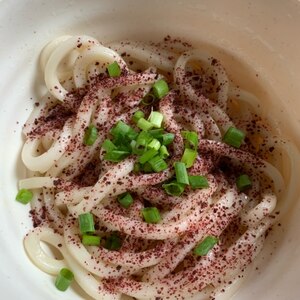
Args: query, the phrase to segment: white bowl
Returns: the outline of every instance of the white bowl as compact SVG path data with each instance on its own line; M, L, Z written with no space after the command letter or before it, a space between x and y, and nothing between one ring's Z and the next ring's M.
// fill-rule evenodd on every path
M0 5L0 35L1 39L0 54L1 59L0 78L1 103L0 116L1 151L0 156L0 218L1 222L0 231L1 240L0 251L0 275L1 299L80 299L76 291L71 289L65 293L58 292L53 286L53 278L38 270L28 259L23 248L22 240L31 225L28 216L28 210L14 201L17 188L17 180L25 174L20 159L20 150L22 142L21 127L41 92L37 87L42 80L38 71L38 55L43 46L52 39L63 34L87 34L95 37L104 42L120 39L159 39L169 34L174 37L181 37L192 42L195 47L206 47L222 60L232 79L240 85L256 94L262 101L262 105L273 125L300 147L300 41L299 37L300 19L300 1L293 0L279 1L238 1L234 0L220 1L171 1L135 1L131 0L85 1L76 0L64 1L13 1L1 0ZM266 300L299 298L300 252L300 204L299 200L300 188L299 183L289 196L290 208L281 221L282 227L275 227L271 238L257 263L260 270L252 272L234 298L245 300L256 298ZM295 176L288 180L296 182L299 178ZM299 158L295 156L295 163L299 163Z

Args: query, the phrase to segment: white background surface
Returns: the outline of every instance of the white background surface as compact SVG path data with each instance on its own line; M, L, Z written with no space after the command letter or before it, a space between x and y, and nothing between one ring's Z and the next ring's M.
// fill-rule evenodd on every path
M14 199L17 189L17 180L25 175L19 156L22 142L21 127L41 93L39 86L42 80L38 71L38 55L43 46L52 39L62 34L88 34L96 37L102 41L109 41L121 38L136 38L143 39L161 37L168 35L185 37L197 44L204 42L217 46L217 55L226 57L225 66L230 68L230 74L251 90L256 89L258 94L263 95L266 102L266 111L277 126L297 143L300 139L300 83L300 41L299 37L300 19L300 5L299 1L157 1L28 1L15 1L1 0L0 5L0 93L1 97L0 108L0 275L1 299L16 299L20 298L33 300L46 299L78 299L73 290L63 293L57 292L53 285L54 279L38 270L28 259L24 251L22 241L24 236L29 229L28 208L16 203ZM300 209L298 200L299 188L288 200L292 202L290 210L282 221L282 229L276 229L275 233L277 244L272 256L263 253L259 272L254 272L235 299L243 300L262 299L299 299L300 291L299 279L300 271ZM254 73L259 73L264 83L261 87L256 84ZM254 71L246 76L247 80L241 80L247 69ZM269 242L270 247L275 243Z

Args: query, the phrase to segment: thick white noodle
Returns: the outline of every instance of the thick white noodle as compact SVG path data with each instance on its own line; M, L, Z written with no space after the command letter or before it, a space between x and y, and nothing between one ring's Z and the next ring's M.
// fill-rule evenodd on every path
M50 93L59 100L63 101L68 93L68 91L63 87L59 81L57 71L59 65L64 58L73 50L80 49L77 47L84 48L95 44L99 44L99 42L93 38L88 36L78 36L80 37L75 36L65 40L57 46L51 54L47 61L45 65L45 83Z
M178 55L173 52L169 51L149 45L145 43L139 42L124 41L120 42L116 42L109 44L109 47L121 53L125 53L130 56L138 60L143 63L145 63L149 66L154 66L158 68L167 72L173 72L174 66Z
M40 155L35 155L40 144L42 140L38 139L31 140L31 139L26 140L22 150L22 159L27 168L32 171L38 171L44 173L62 156L70 142L72 131L71 124L72 126L72 120L68 120L65 124L61 133L57 139L53 142L51 146L47 151Z
M133 169L134 164L133 161L128 159L116 165L101 177L88 194L86 194L81 202L73 206L70 206L69 209L73 216L77 216L83 213L89 212L105 198L117 185L117 181L123 178L130 173ZM107 181L108 178L111 178L111 182L108 186Z
M225 70L219 63L213 64L213 58L210 54L203 52L205 51L197 50L193 49L184 53L178 59L176 63L174 71L178 79L178 73L179 73L185 70L186 66L189 61L194 61L196 60L201 62L206 67L212 68L214 70L217 82L220 89L219 89L217 101L220 107L225 111L227 106L227 101L229 86L229 81Z
M73 36L67 35L63 35L65 36L61 36L49 42L43 49L40 56L40 66L42 71L44 72L45 70L46 65L49 58L55 49L63 42L71 38Z
M59 250L59 245L64 244L63 237L58 234L54 234L53 230L50 228L42 227L38 227L33 230L29 232L26 236L24 240L24 246L31 260L41 269L46 272L53 275L57 275L64 266L65 268L66 262L63 260L59 260L52 257L45 252L41 246L41 242L46 242L52 246Z
M121 68L127 68L126 64L119 54L112 50L108 48L101 45L94 45L84 50L75 62L73 74L74 81L76 88L83 88L87 83L88 78L87 77L87 68L91 63L96 62L100 64L102 70L105 70L108 64L113 63L115 60Z

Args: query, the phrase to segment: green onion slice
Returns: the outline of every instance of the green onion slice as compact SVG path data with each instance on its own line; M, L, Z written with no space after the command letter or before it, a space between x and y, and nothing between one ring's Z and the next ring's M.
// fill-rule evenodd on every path
M163 133L162 140L163 138L162 144L166 146L172 143L175 137L176 136L172 133L165 133L164 135Z
M62 268L59 273L57 277L56 276L55 284L56 288L61 291L66 291L67 289L70 285L74 278L74 276L73 272L66 268Z
M156 100L156 99L155 95L150 92L151 93L149 93L145 96L143 98L141 102L142 105L147 106L152 105Z
M123 194L118 197L118 201L121 206L125 208L129 208L132 204L133 202L133 198L130 193L127 192Z
M168 183L162 185L162 186L166 192L168 194L172 196L179 196L183 193L185 188L185 184L182 184L175 181Z
M115 251L119 250L122 246L122 239L115 233L112 234L106 238L105 245L104 243L104 248Z
M159 150L159 156L163 159L167 159L165 158L169 157L170 154L169 153L166 146L164 145L162 145Z
M141 118L140 118L137 123L137 127L138 127L142 130L147 131L153 128L153 124L146 120L147 119Z
M219 240L217 237L211 236L207 236L204 240L195 247L193 253L198 256L203 256L207 255L210 250L217 244Z
M90 233L94 233L95 231L93 215L90 213L79 214L79 227L81 234Z
M135 153L136 145L136 143L137 145L136 140L132 140L130 143L131 150L134 154L138 154L139 153Z
M83 233L82 240L82 244L88 246L98 246L100 245L101 237L92 235L84 234Z
M149 116L148 120L152 125L153 123L153 127L157 128L161 128L162 123L163 119L163 114L160 114L162 113L156 111L152 111Z
M84 144L89 146L93 145L96 140L98 136L98 129L93 125L91 125L86 129L84 137Z
M159 99L163 98L169 92L169 88L167 82L165 80L161 79L156 82L155 83L152 88L153 90L154 95Z
M118 121L114 127L110 130L110 132L114 138L112 142L116 147L116 149L111 149L108 151L104 157L104 159L115 162L118 162L122 160L128 156L132 151L130 143L137 138L138 134L132 127L122 121ZM112 145L110 145L111 147L112 148Z
M148 150L139 157L139 161L142 165L143 164L145 163L158 154L158 151L154 149L150 149Z
M138 111L135 112L132 118L132 121L136 123L137 123L139 119L144 118L144 116L145 116L143 111L138 110Z
M192 189L207 188L209 187L209 184L207 178L204 176L196 175L194 176L190 175L189 177L188 175L190 185Z
M142 169L144 173L152 173L153 171L153 170L150 164L148 163L150 162L145 162L147 163L143 164Z
M240 176L236 179L236 184L239 191L243 191L252 186L252 184L251 180L248 175L244 174Z
M181 162L175 162L174 165L176 177L177 183L187 184L188 186L189 182L188 176L186 168L185 163Z
M113 150L109 152L108 152L104 155L104 159L110 161L115 162L119 162L121 161L130 155L130 152L126 151L118 150Z
M149 163L151 167L154 172L160 172L168 168L168 166L166 162L159 156L157 155L149 160L148 163Z
M232 146L239 149L244 140L245 136L245 134L240 130L234 127L230 127L226 132L223 138L223 141L227 144Z
M135 142L134 139L131 143L132 151L133 153L138 155L142 155L146 149L148 145L153 139L151 135L147 132L145 131L141 131L138 136Z
M136 141L134 140L132 140L130 144L131 146L131 150L133 154L142 155L144 153L145 149L143 146L138 146Z
M136 139L136 138L138 135L138 133L130 126L122 121L118 121L116 125L110 130L110 133L119 141L123 142L124 137L127 137L130 141Z
M115 60L114 62L107 67L107 71L108 71L110 77L117 77L121 75L121 69L119 65Z
M148 144L147 148L151 149L155 149L157 151L160 149L161 145L162 144L158 141L160 140L154 139Z
M29 190L25 189L20 189L17 194L15 199L19 202L23 204L27 204L31 201L33 197L33 193Z
M159 211L156 207L149 207L142 209L142 213L144 220L148 223L158 223L161 219L161 217Z
M198 154L196 150L191 150L193 149L186 148L184 151L183 155L181 159L181 163L182 162L187 166L185 167L189 168L193 165L195 160L196 160Z
M102 147L106 152L109 152L117 149L117 147L113 144L111 140L107 139L103 142Z
M127 135L127 134L131 129L131 127L127 124L122 121L118 121L114 127L112 127L111 131L110 129L110 133L114 136L123 135L121 136Z
M137 147L141 146L145 147L151 142L153 138L151 134L149 132L145 131L141 131L137 137L136 142L137 143Z
M164 130L161 128L157 129L153 129L148 131L148 132L153 138L160 139L163 137Z
M182 136L185 140L185 146L186 148L190 148L196 150L197 150L199 141L198 140L198 136L196 132L192 131L182 131L181 134Z

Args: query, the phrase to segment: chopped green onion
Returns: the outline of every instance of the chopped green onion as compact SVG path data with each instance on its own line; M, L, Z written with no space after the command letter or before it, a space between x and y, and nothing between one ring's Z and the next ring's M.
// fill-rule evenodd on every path
M136 132L132 127L128 133L127 134L127 138L128 136L129 140L135 140L137 138L138 134L138 132Z
M157 129L153 129L148 131L148 132L153 138L160 139L163 137L164 130L161 128Z
M219 240L217 237L211 236L207 236L203 241L196 246L193 252L195 255L199 256L203 256L207 255L210 250L217 244Z
M115 162L119 162L121 161L130 155L130 152L126 151L118 150L113 150L109 152L108 152L104 155L104 159L110 161Z
M167 159L165 158L169 157L169 153L166 146L164 145L162 145L159 150L159 156L163 159Z
M168 168L168 167L167 163L158 155L154 157L148 161L148 162L151 166L154 172L160 172Z
M245 136L245 134L240 130L234 127L230 127L225 134L223 138L223 141L227 144L232 146L239 149L244 140Z
M118 121L116 125L110 130L110 133L116 138L121 140L122 142L124 137L128 137L130 141L131 140L135 140L138 135L138 134L133 128L122 121Z
M135 140L137 138L138 134L138 132L136 132L132 127L130 131L127 135L127 136L129 139L130 140Z
M135 112L132 118L132 121L136 123L137 123L140 118L144 118L144 116L145 116L143 111L142 111L139 110Z
M111 140L107 139L103 142L102 147L106 152L109 152L116 149L118 148L113 144Z
M139 153L135 153L136 145L137 144L136 140L132 140L130 143L131 150L134 154L138 154Z
M182 136L185 140L185 146L186 148L190 148L196 150L197 150L199 141L198 140L198 136L196 132L192 131L182 131L181 134Z
M90 125L86 130L85 132L84 139L84 144L89 146L93 145L96 140L98 135L98 131L96 127L94 125Z
M161 217L159 211L156 207L149 207L142 209L142 213L144 220L148 223L158 223L161 219Z
M167 82L165 80L161 79L156 82L155 83L152 88L153 90L154 95L159 99L163 98L169 92L169 88Z
M176 136L172 133L165 133L164 135L163 133L162 140L163 138L162 144L166 146L172 143L175 137Z
M137 147L141 146L145 147L151 142L153 138L149 132L145 131L141 131L138 136L136 140L137 144Z
M107 71L108 71L110 77L117 77L121 75L121 69L119 65L115 60L114 62L107 67Z
M125 136L134 131L133 128L124 122L122 121L118 121L114 127L110 130L110 132L114 137L121 136Z
M84 234L82 237L82 244L88 246L98 246L100 245L101 237L97 236Z
M79 227L81 234L90 233L96 232L95 231L93 215L90 213L79 214Z
M115 233L114 233L107 237L105 242L104 247L105 248L109 250L119 250L121 248L122 244L122 239Z
M143 166L142 169L144 173L152 173L153 171L153 170L150 164L148 163L150 162L146 162Z
M137 145L136 141L132 141L131 145L132 147L132 153L138 155L142 155L145 151L146 150L142 147L137 147Z
M129 141L127 140L125 144L123 143L116 144L118 145L117 148L118 149L114 150L111 151L115 151L117 150L119 151L128 152L126 153L131 153L132 151L131 142L133 141Z
M163 118L163 114L160 114L162 113L156 111L152 111L148 119L149 122L156 128L160 128L162 124Z
M189 183L188 176L185 164L182 162L175 162L174 165L176 177L177 182L179 183L186 184L188 185Z
M147 148L152 149L159 150L161 145L159 141L160 140L154 139L148 144Z
M153 128L153 124L148 121L145 119L144 118L140 118L137 123L137 127L138 127L143 130L146 131L151 130L149 129Z
M195 160L197 157L197 151L195 150L191 150L193 149L186 148L184 151L184 153L181 159L181 162L185 163L186 167L189 168L193 165Z
M130 193L127 192L123 194L118 197L118 201L122 207L127 208L129 208L133 202L133 199Z
M20 189L17 194L16 196L16 200L21 203L23 204L27 204L31 201L33 197L33 193L30 191L26 189Z
M189 177L188 175L190 185L192 189L205 188L209 187L209 184L207 178L204 176L196 175L194 176L190 175Z
M144 96L141 102L141 104L145 105L146 106L152 105L156 100L156 97L151 93L149 93L145 96Z
M138 136L136 140L131 142L132 150L133 153L138 155L142 155L144 152L146 148L149 143L153 139L151 135L147 134L149 133L145 131L141 131Z
M172 196L179 196L183 193L185 188L185 184L177 183L179 182L173 181L175 182L166 183L168 184L164 184L161 186L165 189L166 193Z
M251 187L252 185L251 179L250 179L248 175L244 174L240 176L236 179L236 184L239 191L244 191L246 189Z
M154 149L150 149L148 150L139 157L139 162L142 164L146 163L148 161L152 158L157 155L158 151Z
M71 283L74 278L74 276L73 272L66 268L62 268L59 273L57 277L56 276L55 284L56 288L61 291L66 291L68 287L69 287Z

